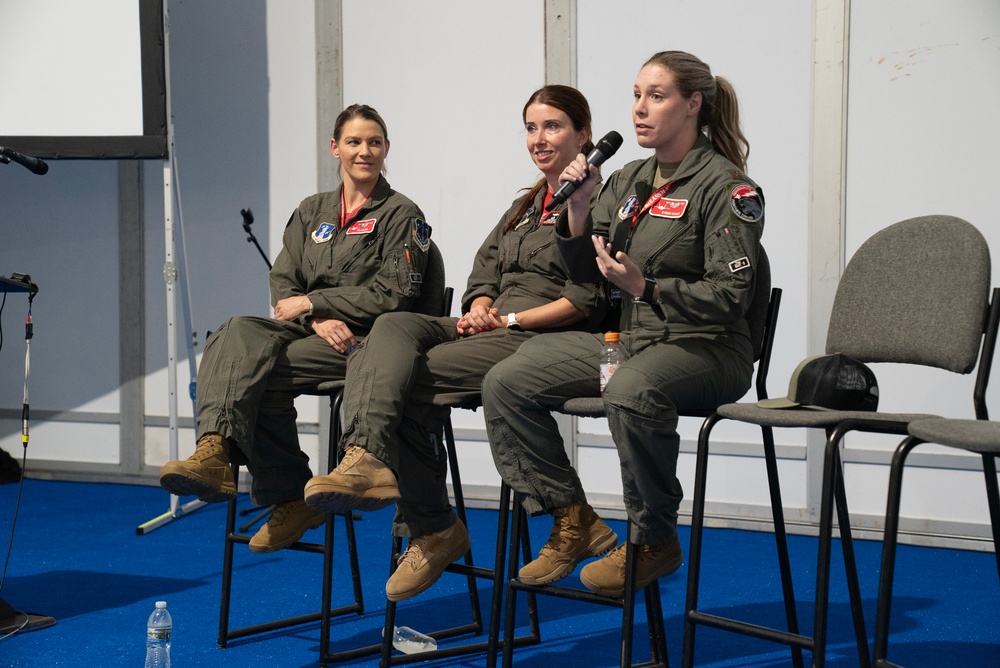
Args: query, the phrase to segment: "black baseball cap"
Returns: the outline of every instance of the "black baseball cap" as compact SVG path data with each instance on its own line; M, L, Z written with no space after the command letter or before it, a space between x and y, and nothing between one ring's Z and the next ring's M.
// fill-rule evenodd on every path
M877 409L879 394L876 379L873 372L864 364L843 354L810 356L800 363L791 376L787 397L757 401L757 405L763 408L817 407L836 410L873 411Z

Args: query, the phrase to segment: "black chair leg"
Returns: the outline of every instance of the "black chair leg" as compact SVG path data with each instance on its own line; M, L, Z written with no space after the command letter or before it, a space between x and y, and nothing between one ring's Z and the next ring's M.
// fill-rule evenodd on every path
M997 476L996 459L993 455L986 454L982 456L988 504L991 520L994 543L994 549L998 571L998 578L1000 578L1000 487Z
M793 634L799 634L798 621L788 546L775 447L772 427L762 427L762 435L772 515L772 521L782 585L782 590L788 631ZM804 668L802 647L793 644L790 648L792 655L792 664L794 668Z
M887 505L883 543L876 619L873 662L875 666L882 668L895 665L887 661L887 648L897 541L902 482L905 460L911 450L923 441L914 437L907 437L897 448L891 464L887 499Z
M816 602L813 644L813 667L820 668L825 664L829 601L830 566L832 546L832 529L834 506L837 512L853 619L858 647L859 665L863 668L871 668L871 656L864 627L864 618L862 606L845 489L839 453L839 448L843 434L851 427L846 423L838 426L828 438L824 455L824 474L821 497L821 507L819 549L816 584Z

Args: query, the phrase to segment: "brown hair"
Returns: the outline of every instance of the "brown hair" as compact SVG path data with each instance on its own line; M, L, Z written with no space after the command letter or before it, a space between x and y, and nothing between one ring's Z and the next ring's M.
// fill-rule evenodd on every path
M343 130L343 127L347 122L356 118L360 118L377 123L381 128L385 139L388 140L388 135L386 123L377 111L373 108L367 105L361 104L353 104L344 109L337 117L334 124L333 137L334 141L339 141Z
M591 120L591 113L588 102L581 92L571 86L552 84L536 90L529 98L522 110L522 123L526 120L527 109L533 104L544 104L560 110L567 114L576 132L585 131L592 135ZM504 234L520 222L537 196L547 185L546 178L542 178L518 200L515 215L510 219L504 229ZM580 150L584 153L589 153L595 146L590 138Z
M673 73L675 83L683 96L689 97L696 92L702 93L702 105L699 113L698 124L720 153L745 172L750 146L740 128L738 103L734 88L725 78L712 75L708 65L693 55L682 51L663 51L653 55L644 65L658 65Z

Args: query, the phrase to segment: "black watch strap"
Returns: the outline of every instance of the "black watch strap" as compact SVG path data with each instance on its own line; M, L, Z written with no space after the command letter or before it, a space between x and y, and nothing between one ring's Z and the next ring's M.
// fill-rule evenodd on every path
M642 296L640 297L641 301L651 304L654 303L654 294L656 286L656 282L653 278L645 277L645 284Z

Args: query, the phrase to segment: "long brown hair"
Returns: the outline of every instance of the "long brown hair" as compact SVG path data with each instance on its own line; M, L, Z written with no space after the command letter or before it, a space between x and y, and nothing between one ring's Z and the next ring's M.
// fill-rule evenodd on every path
M703 100L698 119L699 128L703 130L719 152L745 172L750 149L749 144L740 127L738 102L734 88L725 78L712 75L708 65L693 55L682 51L663 51L653 55L644 65L658 65L673 73L675 83L684 97L688 98L695 92L700 92Z
M581 92L570 86L554 84L544 86L533 93L525 104L522 111L522 122L526 121L526 115L529 107L533 104L544 104L563 111L569 118L576 132L585 131L592 135L591 124L591 113L588 102ZM515 215L509 220L504 229L505 234L520 222L540 192L548 186L544 176L518 200ZM584 153L589 153L594 147L592 140L588 140L580 150Z

